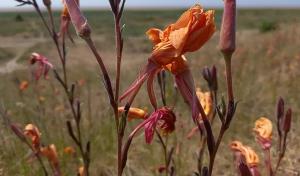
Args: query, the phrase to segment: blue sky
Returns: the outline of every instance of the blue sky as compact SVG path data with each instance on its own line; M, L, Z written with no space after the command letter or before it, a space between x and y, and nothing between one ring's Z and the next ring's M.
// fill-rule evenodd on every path
M222 0L127 0L127 7L167 7L186 7L196 3L200 3L204 6L208 7L221 7L222 5ZM239 8L240 7L300 7L300 0L237 0ZM104 8L108 6L108 0L81 0L81 5L84 7L91 7L95 8L100 7ZM14 10L14 7L17 3L13 0L0 0L0 9L7 8L13 8ZM61 0L52 0L53 4L58 9L61 5ZM38 2L42 2L42 0L37 0Z

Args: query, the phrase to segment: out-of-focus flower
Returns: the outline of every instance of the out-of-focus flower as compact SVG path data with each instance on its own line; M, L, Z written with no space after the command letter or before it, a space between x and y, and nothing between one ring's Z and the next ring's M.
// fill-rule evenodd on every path
M269 119L265 117L262 117L257 120L256 120L254 129L252 130L255 132L256 136L256 138L259 143L263 149L269 149L271 147L272 135L272 123Z
M147 113L146 111L142 109L136 108L131 107L128 112L128 120L139 119L143 119L147 118ZM124 108L126 107L119 107L118 109L119 113L123 113L125 111Z
M252 148L244 145L241 142L237 141L232 141L230 145L231 150L235 153L235 156L237 168L241 169L240 168L241 163L245 163L248 167L250 171L251 171L253 175L257 175L258 173L257 167L259 163L259 158L258 156Z
M168 70L175 76L175 80L179 90L185 100L191 107L194 120L198 118L200 110L199 107L200 104L197 98L194 85L194 82L186 60L183 54L187 52L192 52L197 50L202 47L207 40L212 36L215 30L214 17L214 11L210 10L211 11L204 12L203 8L199 5L195 5L185 12L182 15L176 22L166 27L164 31L159 30L161 29L152 28L147 31L148 38L154 43L154 48L146 66L138 78L120 98L122 100L129 96L129 102L131 103L141 87L143 83L147 80L147 86L149 98L152 105L157 110L157 104L155 94L153 88L153 82L155 77L158 72L164 69Z
M54 110L56 112L63 112L65 109L64 105L59 105L55 107Z
M41 102L43 102L47 99L43 96L39 96L39 101Z
M172 110L166 107L163 107L153 112L148 118L148 122L144 125L145 133L145 138L147 143L151 143L154 135L154 132L156 128L160 130L163 134L167 134L172 132L176 129L175 128L176 117Z
M46 147L41 147L40 151L42 156L46 157L48 160L54 172L54 174L55 176L59 176L60 175L59 162L56 148L54 144L52 144Z
M208 116L206 117L210 117L210 116L212 112L213 106L213 102L211 92L203 92L198 88L196 92L198 98L204 110L206 115Z
M86 80L85 79L81 79L77 81L77 84L80 86L84 86L86 84Z
M32 146L33 148L36 152L40 150L40 139L41 133L40 133L38 128L34 125L32 124L28 124L27 126L26 124L24 131L24 135L30 138L31 140Z
M31 66L32 65L36 63L38 63L38 67L35 71L35 79L38 80L39 80L42 75L43 75L46 80L47 78L47 76L50 69L54 67L53 66L48 60L46 57L41 55L37 53L32 53L30 61Z
M25 91L28 87L29 85L28 81L22 81L19 86L19 90L21 91Z
M73 155L77 152L75 150L72 146L67 146L69 147L65 147L63 151L64 151L64 153L69 155Z
M78 176L84 176L84 166L80 166L78 169Z

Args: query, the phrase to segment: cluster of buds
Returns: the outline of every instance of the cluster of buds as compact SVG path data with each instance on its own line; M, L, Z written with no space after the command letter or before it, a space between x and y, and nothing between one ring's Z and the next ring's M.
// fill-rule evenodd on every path
M292 115L292 111L290 107L285 113L284 99L280 98L277 105L277 115L276 113L277 119L277 129L279 138L279 142L278 149L280 153L280 154L283 158L286 148L286 143L287 135L289 132L291 128Z

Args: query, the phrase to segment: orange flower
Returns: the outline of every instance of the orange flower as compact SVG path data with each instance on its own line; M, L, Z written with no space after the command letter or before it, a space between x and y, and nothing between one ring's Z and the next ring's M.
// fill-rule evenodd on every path
M196 92L198 98L205 112L208 118L211 115L213 107L213 102L212 97L210 92L200 92L202 91L198 88Z
M29 85L28 81L22 81L19 86L19 90L22 91L26 90L27 89Z
M234 152L238 152L239 153L244 157L246 162L249 167L256 167L259 163L259 158L258 156L252 148L247 146L244 146L241 142L237 141L233 141L230 145L230 147Z
M65 154L74 155L76 152L74 148L70 146L64 148L64 152Z
M139 119L145 119L147 116L147 112L141 109L137 108L130 108L128 112L128 120ZM119 113L123 113L124 112L124 108L126 107L119 107L118 109Z
M271 140L272 136L272 122L268 119L266 117L262 117L257 120L256 119L255 125L255 129L254 127L253 131L262 138L264 139L268 139Z
M263 149L270 149L272 140L272 122L268 119L264 117L262 117L257 120L256 120L254 129L252 130L254 131L256 135L256 139L259 144L260 144Z
M200 5L195 5L182 14L180 18L174 23L167 26L165 30L163 30L152 28L147 31L147 35L154 45L152 53L146 65L139 76L135 81L125 92L119 99L122 100L129 96L128 102L132 103L139 90L144 82L147 81L147 88L150 101L155 110L157 108L157 104L153 86L155 77L161 70L166 69L173 73L175 77L175 81L179 91L192 110L193 119L196 120L199 116L199 112L204 116L205 114L196 96L193 78L188 66L187 61L183 55L187 52L192 52L201 48L211 37L215 31L214 15L214 11L212 10L205 12Z
M40 147L40 139L41 133L40 133L38 128L34 125L33 124L30 124L26 125L26 126L24 130L24 135L30 138L31 140L32 145L33 149L36 149L34 150L39 151Z
M214 11L210 10L205 13L203 9L200 5L196 4L188 10L182 14L180 18L174 23L166 27L164 31L154 28L149 29L146 33L155 46L150 59L154 62L162 66L165 66L179 59L184 53L188 52L192 52L197 50L203 46L206 41L208 41L215 31L214 16Z
M52 144L46 147L41 147L41 155L47 158L54 172L58 174L53 174L55 175L59 174L60 176L59 162L56 148L54 144Z

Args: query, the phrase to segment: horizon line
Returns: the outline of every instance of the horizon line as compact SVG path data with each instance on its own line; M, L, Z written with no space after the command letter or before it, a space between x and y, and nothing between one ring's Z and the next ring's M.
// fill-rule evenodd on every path
M189 8L189 6L146 6L148 7L142 6L130 6L125 9L130 10L176 10ZM243 6L238 6L237 9L284 9L300 9L300 5L298 6L287 6L289 5L283 6L275 6L277 5L271 6L253 6L241 5ZM3 12L20 12L24 11L25 12L34 11L34 9L29 7L20 7L14 6L16 7L0 7L0 13ZM80 8L85 11L88 10L110 10L110 7L90 7L87 6ZM223 9L223 7L221 6L207 6L206 9ZM58 7L54 7L53 10L58 11L62 9ZM46 10L45 8L41 8L41 10L45 11Z

